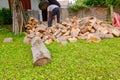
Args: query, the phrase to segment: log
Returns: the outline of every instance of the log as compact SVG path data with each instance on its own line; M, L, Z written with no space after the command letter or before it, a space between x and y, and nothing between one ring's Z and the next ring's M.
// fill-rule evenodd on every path
M115 37L111 34L105 34L104 38L108 38L107 39Z
M3 42L13 42L13 38L5 38Z
M76 42L78 40L76 39L78 38L72 37L67 39L71 42Z
M53 40L50 38L51 39L47 39L44 43L48 44L52 43Z
M82 35L83 34L87 32L89 32L87 28L85 28L81 30Z
M34 37L31 41L31 43L32 47L31 47L33 58L33 62L34 66L40 66L45 64L51 62L51 56L49 51L46 47L42 41L40 37Z
M97 43L101 41L101 38L95 34L89 34L88 37L87 41L89 42L93 42Z
M67 40L67 36L62 36L58 38L57 37L56 41L59 42L63 44L67 44L68 43Z
M31 41L31 39L26 36L25 35L23 42L26 43L30 43Z
M112 34L117 37L119 37L120 35L120 31L118 29L114 28L113 30L112 28Z
M76 28L72 28L70 34L72 37L77 37L80 31L81 30L77 28L75 29Z

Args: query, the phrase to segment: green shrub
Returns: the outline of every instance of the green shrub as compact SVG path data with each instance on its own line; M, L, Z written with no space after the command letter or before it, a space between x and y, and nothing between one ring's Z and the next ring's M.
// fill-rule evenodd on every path
M87 0L86 3L86 5L93 6L107 6L111 5L120 6L120 1L116 0Z
M12 22L12 17L11 10L6 8L4 8L0 10L0 24L11 24Z
M77 10L84 7L85 8L89 8L91 6L100 6L105 7L106 6L107 7L111 5L118 6L120 6L120 1L118 0L76 0L76 3L68 7L71 9L76 10Z
M69 8L73 10L77 10L81 8L88 8L90 7L84 4L80 4L82 3L78 4L77 4L69 6Z
M86 2L86 0L77 0L75 4L69 6L68 8L73 10L77 10L81 8L88 8L90 7L85 4Z
M87 0L86 3L86 5L93 6L104 6L105 5L105 1L103 0Z

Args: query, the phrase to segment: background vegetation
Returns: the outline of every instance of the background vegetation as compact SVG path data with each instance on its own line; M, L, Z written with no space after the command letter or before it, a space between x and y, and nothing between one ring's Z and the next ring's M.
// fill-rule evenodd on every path
M76 3L73 5L69 6L70 9L77 10L81 8L88 8L92 6L98 6L109 7L110 5L119 6L120 8L120 0L76 0Z
M119 42L120 44L120 38L107 39L103 39L100 43L89 43L84 40L80 40L74 43L68 43L67 45L63 45L56 42L54 42L51 44L45 46L50 50L52 57L52 62L48 64L44 65L40 67L33 67L32 58L31 48L30 44L27 44L23 43L23 40L25 35L23 34L19 35L15 35L5 29L1 29L3 30L0 30L0 80L119 80L120 78L120 47ZM6 38L7 37L12 37L14 41L10 43L3 43L4 38Z
M11 10L6 8L2 8L0 11L0 25L7 24L12 24L12 15Z

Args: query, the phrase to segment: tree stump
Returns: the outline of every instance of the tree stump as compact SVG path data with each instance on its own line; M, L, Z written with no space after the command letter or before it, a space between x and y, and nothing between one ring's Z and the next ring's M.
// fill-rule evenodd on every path
M33 56L33 60L34 66L40 66L47 63L51 62L51 56L49 51L46 47L42 41L40 37L34 37L31 41L32 48L31 46L31 48Z

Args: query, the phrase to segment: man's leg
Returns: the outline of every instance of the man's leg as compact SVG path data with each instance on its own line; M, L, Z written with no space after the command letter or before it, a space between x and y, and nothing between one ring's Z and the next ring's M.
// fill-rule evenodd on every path
M52 23L53 16L52 18L51 14L48 21L48 27L51 27Z
M55 11L53 10L50 14L50 16L48 22L48 27L51 27L53 18L55 15Z
M61 22L60 21L60 11L58 7L56 10L57 19L57 23Z

